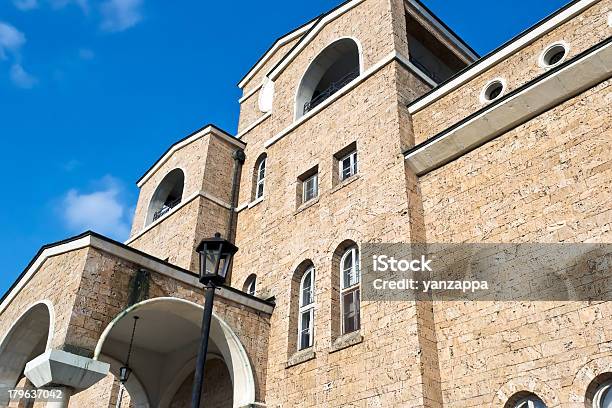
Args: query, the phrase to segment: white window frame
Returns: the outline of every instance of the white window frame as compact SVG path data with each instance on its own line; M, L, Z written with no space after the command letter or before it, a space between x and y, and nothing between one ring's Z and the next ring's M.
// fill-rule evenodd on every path
M318 196L318 173L315 173L315 174L305 179L302 183L302 202L305 203L317 198ZM310 180L314 181L313 196L309 198L307 198L307 185Z
M298 323L297 346L298 351L307 349L313 346L314 334L314 316L315 294L315 271L314 267L309 267L304 273L301 279L299 289L299 300ZM303 326L302 328L302 316L309 313L310 321L310 328L308 345L304 346L301 343ZM311 300L309 304L303 305L303 297L304 283L306 282L306 278L309 278L311 291Z
M346 331L344 317L344 295L352 292L354 297L356 292L359 297L359 302L355 301L357 326L354 331L359 331L361 326L360 307L361 296L360 289L360 285L361 281L360 276L360 266L359 249L357 246L353 246L345 251L340 261L340 309L341 331L342 335L350 333ZM356 282L352 284L349 282L345 282L345 263L349 256L352 261L351 273L355 278Z
M257 167L257 174L255 192L255 199L262 199L265 194L265 185L266 169L266 165L267 157L263 157L260 161ZM261 187L261 194L260 191L260 185Z
M603 403L603 397L605 396L606 392L611 393L612 393L612 380L608 380L598 387L597 391L596 391L593 399L594 407L595 408L603 408L602 401Z
M340 159L338 164L339 170L339 181L343 181L357 174L358 170L357 152L358 151L354 150L347 155ZM350 170L350 174L345 177L344 174L344 169L343 162L348 159L349 160Z

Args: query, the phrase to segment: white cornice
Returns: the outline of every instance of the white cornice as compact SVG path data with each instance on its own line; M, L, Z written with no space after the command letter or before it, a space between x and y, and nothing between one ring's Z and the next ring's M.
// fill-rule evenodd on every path
M153 167L146 172L138 182L137 185L140 188L173 154L179 150L187 146L202 137L210 133L215 135L225 140L239 148L243 149L246 145L234 137L223 132L212 126L208 126L203 129L195 133L191 136L180 142L174 145L157 161Z
M99 237L95 235L87 235L78 239L47 248L38 255L17 283L11 290L0 305L0 316L8 306L37 272L48 258L87 247L95 248L138 265L146 269L172 278L195 287L202 287L196 276L185 273L183 269L173 266L155 258L147 256L133 249ZM269 304L258 301L244 294L222 287L218 295L238 303L266 313L271 313L273 308Z
M366 0L354 0L345 4L334 11L326 15L322 18L316 21L316 25L311 29L295 48L292 49L271 72L267 75L273 82L295 58L327 24L341 16L345 13Z
M593 86L609 78L612 74L612 43L608 42L598 48L539 79L484 109L459 125L440 135L407 153L405 159L417 175L421 176L463 155L500 135Z
M161 217L156 220L144 228L139 232L124 242L125 246L130 244L152 229L177 212L182 208L187 205L195 199L201 197L206 199L216 204L229 210L232 208L230 204L214 196L209 194L204 191L199 191L192 194L183 200L176 206L171 209Z
M268 62L273 55L277 52L279 48L298 37L302 35L306 32L314 25L316 21L312 21L312 22L298 29L293 31L277 40L274 44L264 55L256 64L254 67L253 66L237 86L242 89L246 84L261 68L264 64ZM249 91L248 93L253 91Z
M580 0L552 18L544 22L524 35L509 43L504 47L480 60L469 69L450 81L431 92L422 98L409 105L409 113L415 114L435 101L463 85L513 54L532 43L536 40L590 7L601 0Z
M264 114L251 124L244 129L239 133L236 136L237 139L241 139L245 134L249 132L265 120L271 116L271 112L269 112Z
M434 16L418 2L414 0L407 0L407 4L409 4L424 18L430 23L438 30L450 41L462 51L467 56L475 60L479 58L471 49L464 44L460 38L450 31L442 24L438 20L435 16Z
M295 121L290 125L264 143L266 149L281 139L322 110L349 92L388 64L396 59L413 71L418 77L431 86L435 87L436 83L424 74L420 69L410 62L408 58L397 52L391 52L384 57L344 87L325 100L310 111Z

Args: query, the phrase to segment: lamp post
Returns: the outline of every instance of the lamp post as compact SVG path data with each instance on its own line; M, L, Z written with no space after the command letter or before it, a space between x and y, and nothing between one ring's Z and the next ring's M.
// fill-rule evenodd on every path
M120 368L119 373L119 380L121 384L116 404L116 408L120 408L121 405L126 382L127 382L132 371L129 365L129 363L132 351L134 338L135 334L136 326L139 316L133 316L134 322L127 356L126 360L125 365Z
M200 256L199 280L204 286L204 292L205 300L201 332L201 341L196 364L192 396L192 408L200 408L201 397L203 385L206 358L213 306L214 295L216 287L222 285L225 281L233 256L237 252L238 248L228 241L221 238L220 233L216 233L214 237L209 239L203 240L196 250Z

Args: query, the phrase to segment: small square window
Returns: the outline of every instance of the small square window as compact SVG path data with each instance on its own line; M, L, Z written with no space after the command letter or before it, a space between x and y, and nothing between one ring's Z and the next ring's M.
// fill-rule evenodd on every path
M339 178L341 182L351 177L357 173L357 151L352 151L351 153L339 160Z
M318 174L314 174L314 175L310 177L303 181L303 204L317 197L318 195Z

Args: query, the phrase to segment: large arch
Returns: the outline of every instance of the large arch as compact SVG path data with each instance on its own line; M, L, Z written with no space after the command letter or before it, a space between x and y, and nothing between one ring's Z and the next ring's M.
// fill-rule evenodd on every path
M94 359L99 359L103 354L120 361L125 361L128 346L133 326L133 316L139 316L130 365L142 385L151 406L167 406L180 383L177 378L186 378L193 370L199 343L203 307L194 303L179 298L162 297L144 301L125 310L110 323L101 336L95 350ZM224 362L229 372L233 394L233 407L240 407L255 403L255 381L250 361L246 352L239 339L227 323L213 312L209 344L209 358L219 358Z
M300 81L295 100L295 120L300 118L350 82L362 73L363 69L362 53L360 44L355 38L345 37L336 40L321 51L308 67Z
M0 406L8 406L8 393L2 391L14 388L22 377L26 363L48 350L52 339L54 323L54 312L52 304L48 301L42 301L29 306L13 324L0 342Z
M185 172L179 168L175 168L168 173L160 183L153 194L148 207L145 225L149 225L154 221L162 216L176 206L182 201L185 182Z

